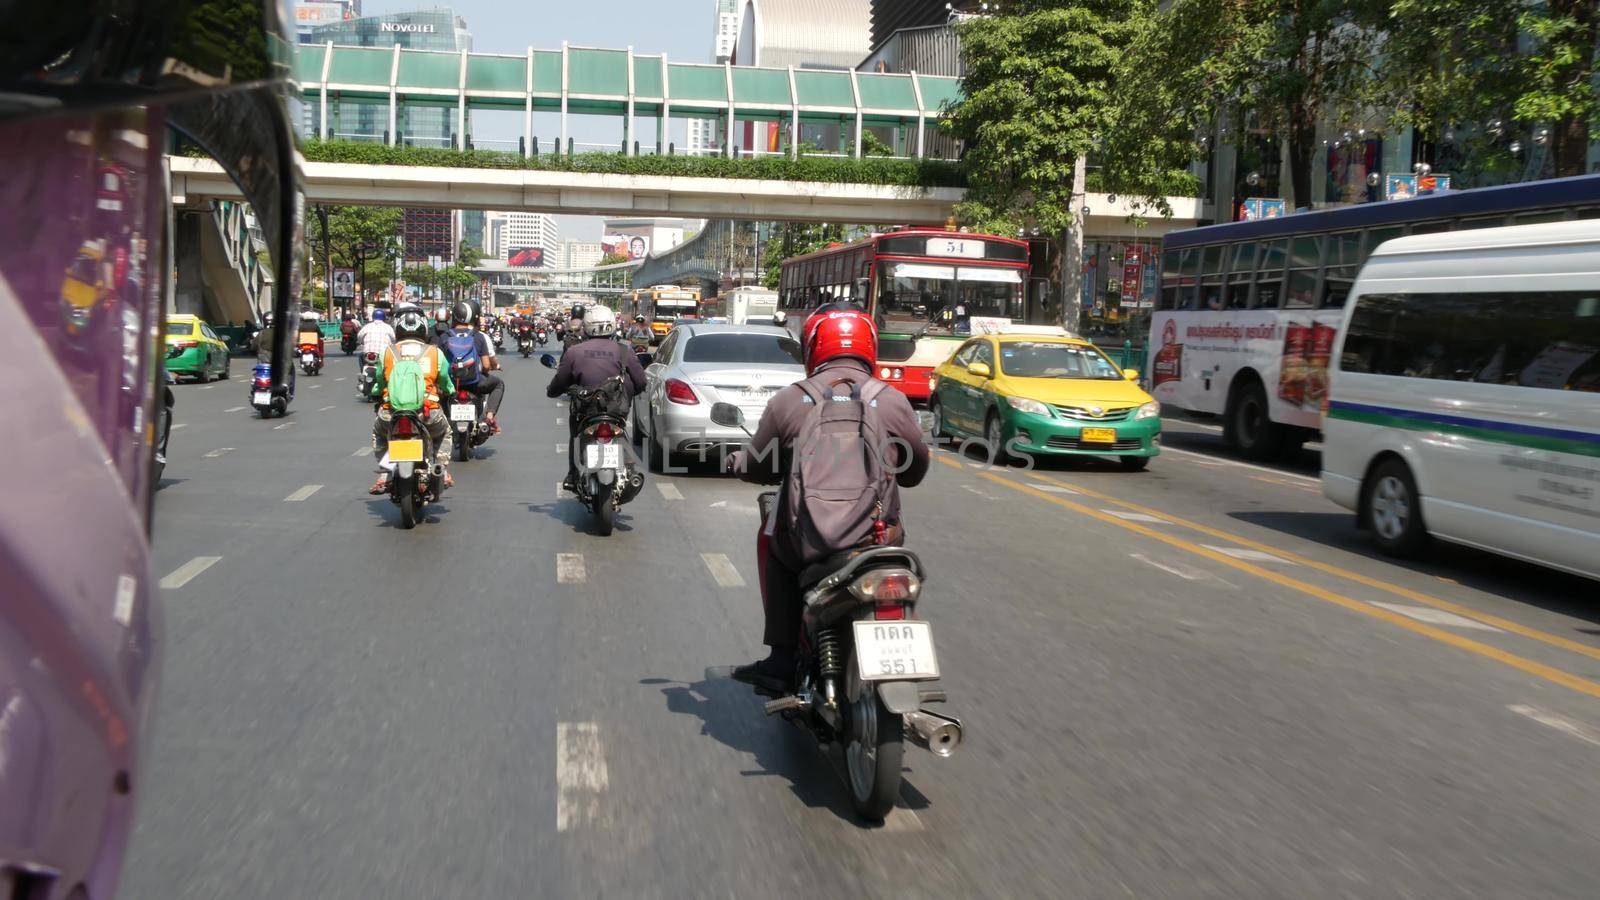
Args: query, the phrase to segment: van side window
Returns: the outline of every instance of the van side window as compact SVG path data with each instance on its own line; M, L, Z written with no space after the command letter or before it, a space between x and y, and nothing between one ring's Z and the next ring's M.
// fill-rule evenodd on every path
M1555 389L1600 392L1600 291L1526 292L1448 294L1368 295L1358 299L1339 362L1344 371L1405 377Z

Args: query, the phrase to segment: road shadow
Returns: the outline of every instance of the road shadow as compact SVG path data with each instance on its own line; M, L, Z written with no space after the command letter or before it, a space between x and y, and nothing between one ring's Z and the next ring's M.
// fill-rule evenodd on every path
M1275 511L1238 511L1227 513L1231 518L1361 556L1371 562L1374 568L1393 566L1440 579L1512 601L1600 625L1600 594L1588 579L1485 551L1437 540L1431 541L1419 560L1401 560L1384 555L1370 543L1365 532L1356 527L1353 514L1340 512L1318 513ZM1573 628L1584 634L1600 633L1600 629Z
M184 478L176 478L163 476L156 486L156 490L159 491L184 483L190 479Z
M572 528L575 533L600 536L597 518L591 514L573 494L565 493L560 499L539 503L526 503L527 510L532 513L545 515ZM617 516L614 523L614 533L628 533L634 530L631 524L631 517L624 506Z
M386 494L378 496L368 495L365 502L370 514L379 521L380 527L402 530L399 507ZM419 520L418 525L433 525L442 522L441 513L448 514L450 508L441 501L426 504L423 517Z
M842 820L864 828L881 828L881 824L858 818L849 800L841 756L836 747L819 747L807 732L778 718L765 717L761 699L747 686L730 678L727 667L707 668L704 679L690 683L661 678L642 678L641 685L659 686L669 712L697 717L701 723L701 734L755 760L756 768L739 771L740 777L781 777L788 781L791 792L808 808L828 810ZM928 808L928 798L902 779L901 802L913 810Z

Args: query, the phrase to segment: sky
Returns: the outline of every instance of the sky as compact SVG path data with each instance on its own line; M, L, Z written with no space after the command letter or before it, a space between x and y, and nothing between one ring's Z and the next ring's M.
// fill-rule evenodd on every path
M666 53L671 60L711 62L715 24L715 0L456 0L444 4L428 0L362 0L363 16L448 5L463 19L472 35L474 52L525 54L527 49L560 49L563 40L573 45L613 48L633 47L636 53ZM596 119L569 118L569 132L576 142L621 143L621 119ZM476 112L472 133L478 138L515 141L522 133L522 113L499 114L480 118ZM556 216L561 239L599 240L602 228L599 217ZM685 126L680 119L670 140L682 147L685 142ZM549 127L536 119L536 134Z

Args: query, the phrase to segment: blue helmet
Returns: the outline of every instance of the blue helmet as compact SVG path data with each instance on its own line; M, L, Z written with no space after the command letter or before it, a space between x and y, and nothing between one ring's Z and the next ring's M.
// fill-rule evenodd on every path
M385 321L385 314L383 309L379 308L373 311L372 320L375 321Z

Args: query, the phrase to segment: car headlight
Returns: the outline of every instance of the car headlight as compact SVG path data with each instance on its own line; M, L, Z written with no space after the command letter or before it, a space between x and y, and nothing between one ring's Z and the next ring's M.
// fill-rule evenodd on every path
M1012 408L1022 412L1049 417L1051 412L1048 406L1038 401L1026 398L1014 397L1006 397L1007 402Z
M1140 406L1134 416L1135 420L1158 417L1160 416L1161 408L1159 401L1151 401Z

